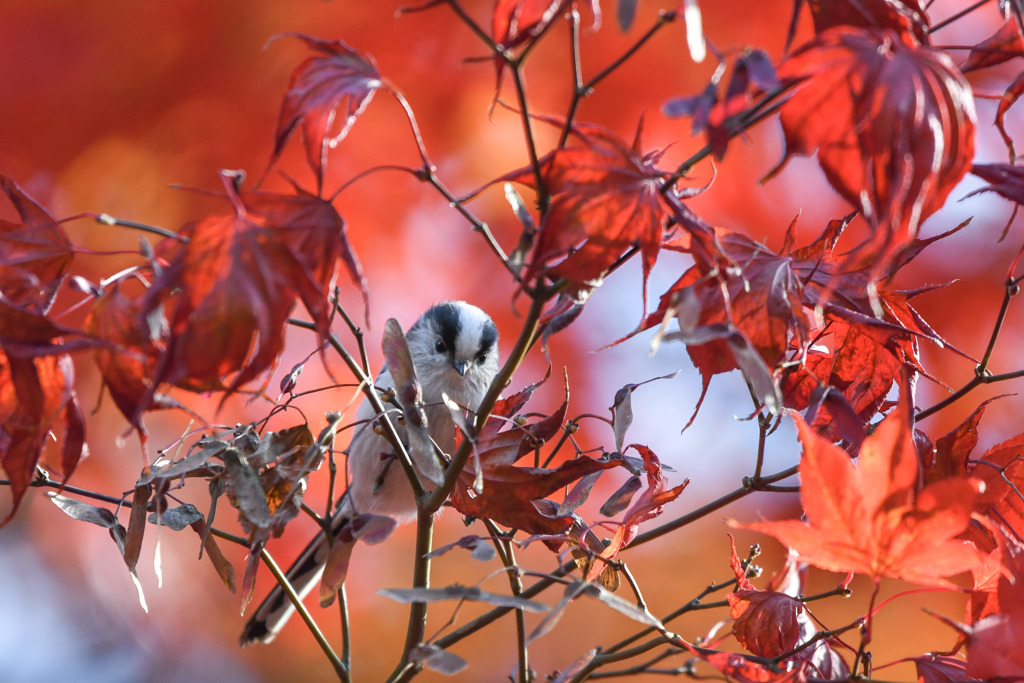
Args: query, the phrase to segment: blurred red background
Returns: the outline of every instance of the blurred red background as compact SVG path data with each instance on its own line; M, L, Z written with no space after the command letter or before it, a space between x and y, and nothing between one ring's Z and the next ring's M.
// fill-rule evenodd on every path
M245 169L255 179L265 171L280 101L291 71L307 54L299 41L274 36L292 31L343 41L375 57L381 72L411 103L439 176L456 195L464 194L527 162L519 118L493 104L494 72L481 43L444 8L398 16L394 2L184 0L164 2L8 0L0 24L0 168L59 218L94 211L171 229L225 207L209 196L172 187L218 189L217 169ZM67 518L32 490L18 516L0 535L9 566L0 565L0 623L0 660L82 661L102 654L112 661L94 680L175 680L185 676L239 680L331 680L334 676L308 633L296 622L272 645L237 651L238 599L222 587L189 532L160 534L163 586L158 588L151 562L158 534L149 532L140 571L151 613L141 613L130 579L105 531ZM627 439L649 445L691 485L663 519L686 512L736 487L752 467L757 425L733 419L751 412L749 398L739 374L717 377L695 426L680 435L701 387L682 347L668 345L650 358L648 335L596 352L634 329L643 315L639 266L631 263L597 291L577 324L552 340L554 378L567 368L572 392L569 414L606 413L619 386L682 369L680 376L642 388L633 399L637 417ZM432 301L464 297L493 314L508 348L518 331L511 284L478 235L436 192L405 173L384 171L355 182L336 202L370 284L368 348L379 364L379 334L387 317L396 317L407 327ZM928 220L924 233L936 234L975 214L971 227L928 250L903 276L908 287L957 279L958 283L916 301L935 329L965 353L981 356L1002 294L1002 281L1021 240L1018 228L996 244L1010 207L999 199L957 203ZM799 214L799 238L804 243L848 209L829 189L813 160L794 160L779 177L762 186L758 181L783 156L778 125L770 120L731 144L712 189L691 204L708 222L739 230L778 249L785 227ZM645 149L669 147L662 167L672 168L704 144L689 135L689 121L665 119L659 108L667 99L703 90L715 64L690 62L681 21L664 30L581 104L578 120L601 123L629 140L643 116ZM796 513L796 496L758 497L625 555L656 615L686 603L709 583L729 578L725 519ZM378 588L409 585L411 536L405 529L384 546L358 549L350 582L356 680L380 680L389 673L403 643L406 609L375 594ZM136 440L109 401L99 402L98 374L85 354L77 359L80 398L88 412L89 457L72 483L114 495L132 488L143 463ZM408 125L395 101L380 93L330 159L327 192L374 165L419 163ZM964 600L948 592L906 596L881 616L875 636L875 663L952 645L953 633L919 610L923 604L958 619ZM789 0L702 2L705 35L721 51L753 45L781 57L792 4ZM532 663L543 674L566 666L585 651L633 632L634 624L598 605L577 604L557 630L531 646ZM529 60L527 83L534 112L564 114L572 86L567 30L557 27ZM75 244L86 250L129 254L79 254L74 272L96 281L135 261L139 234L81 219L66 224ZM503 679L515 665L514 630L510 621L484 631L454 649L472 662L456 680ZM581 37L585 78L612 61L655 21L659 3L641 3L635 26L625 35L615 26L613 3L605 2L604 26ZM508 250L519 231L498 186L470 204ZM1000 23L994 6L935 36L939 45L970 45L988 36ZM974 365L940 348L925 348L925 366L954 388L971 378ZM982 424L982 449L1019 431L1014 400L992 405ZM495 568L452 555L436 563L435 585L477 582ZM991 386L920 426L935 438L958 424L984 398L1013 390ZM992 368L998 373L1020 368L1020 316L1012 312ZM800 450L786 419L770 443L768 471L792 465ZM841 625L863 613L868 586L855 582L856 601L814 607L828 625ZM1005 154L989 126L994 106L979 100L979 160L999 161ZM316 431L324 411L346 407L351 391L313 395L301 404ZM157 448L176 440L190 425L181 414L147 419ZM648 294L653 303L688 263L666 253L653 274ZM261 417L267 405L231 399L215 420L228 425ZM299 551L313 525L301 519L271 549L283 562ZM279 168L308 188L314 185L296 140L291 143ZM274 381L315 348L310 334L295 331ZM673 627L693 639L728 614L721 610L698 613ZM538 350L518 374L514 389L543 377L548 364ZM740 532L740 544L763 543L767 568L781 567L780 549L772 540ZM438 524L438 546L471 532L451 513ZM560 381L553 381L536 398L535 410L553 410L561 400ZM592 422L582 436L584 446L611 445L611 432ZM524 552L526 566L548 571L558 561L544 549ZM316 361L308 366L299 389L332 382ZM922 407L942 398L944 390L924 380L917 398ZM200 414L214 416L218 397L184 397ZM335 613L314 610L330 639L339 641ZM838 577L813 572L809 593L834 587ZM467 9L486 26L491 3L466 0ZM975 81L978 91L998 94L996 73ZM705 161L692 173L695 186L707 182L713 167ZM935 2L932 18L948 16L958 3ZM358 292L345 293L347 310L362 313ZM309 501L324 499L325 482L313 481ZM428 634L443 626L444 608L434 610ZM232 511L223 505L217 523L233 527ZM481 611L470 606L458 613L460 624ZM240 573L245 555L226 546ZM197 490L192 501L204 511L209 499ZM553 135L538 124L542 149ZM56 311L78 300L70 294L59 300ZM810 34L806 20L799 25L797 41ZM482 585L503 591L499 575ZM266 185L284 188L285 181L273 174ZM340 363L330 362L335 377L346 378ZM261 574L257 601L271 582ZM54 634L45 613L64 625ZM954 199L976 186L966 180Z

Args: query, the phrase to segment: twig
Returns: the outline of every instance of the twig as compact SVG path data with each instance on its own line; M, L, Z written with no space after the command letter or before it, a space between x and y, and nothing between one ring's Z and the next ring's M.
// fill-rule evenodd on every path
M267 566L291 602L324 653L334 668L340 680L347 682L351 681L349 670L333 650L316 623L313 619L283 572L265 548L261 550L261 559Z
M520 570L516 562L514 552L511 544L501 532L493 521L486 519L482 520L492 539L493 544L503 564L507 569L507 574L510 585L510 590L513 597L521 597L523 586ZM529 683L531 678L530 674L525 617L525 612L521 609L515 609L519 677L519 683Z
M427 602L411 602L410 606L405 645L400 662L388 680L397 682L408 680L423 666L419 663L410 661L410 656L413 649L424 642L427 613ZM432 547L433 513L420 508L417 517L417 527L413 581L413 588L429 588L431 560L430 553Z

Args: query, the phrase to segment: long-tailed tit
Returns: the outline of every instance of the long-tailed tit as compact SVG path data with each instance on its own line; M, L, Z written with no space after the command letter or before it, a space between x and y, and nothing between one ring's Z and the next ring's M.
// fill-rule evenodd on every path
M437 304L428 309L407 332L407 340L414 367L423 389L423 405L427 418L429 436L443 452L451 453L455 443L455 427L448 408L442 400L442 394L473 412L477 409L498 370L497 331L494 322L480 309L461 300ZM357 429L347 450L349 484L331 524L332 533L336 533L356 514L369 513L391 516L402 524L416 518L416 504L405 469L384 454L393 453L392 445L374 430L375 411L367 400L356 413ZM280 586L276 586L247 623L240 640L242 646L257 642L271 642L295 610ZM304 598L318 582L323 572L329 549L327 536L322 531L306 548L286 574L299 596ZM435 480L441 472L437 460L422 462L422 456L413 463L421 477ZM380 390L395 386L388 369L383 368L374 383ZM404 440L404 428L398 432Z

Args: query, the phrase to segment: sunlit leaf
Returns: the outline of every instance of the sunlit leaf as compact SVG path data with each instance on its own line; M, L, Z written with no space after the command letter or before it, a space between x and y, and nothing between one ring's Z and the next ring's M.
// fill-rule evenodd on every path
M774 536L812 565L835 572L855 571L876 578L887 576L929 586L951 586L947 578L979 563L981 555L972 544L955 538L966 529L979 488L977 480L955 477L920 487L918 457L910 426L911 410L904 400L861 445L856 465L846 452L814 433L798 415L795 419L804 450L801 460L802 500L807 521L760 522L744 526Z
M817 160L833 188L864 215L874 232L850 257L858 259L877 259L882 270L915 238L920 223L940 207L969 168L973 155L976 117L971 88L946 53L905 41L890 31L840 26L824 31L780 64L779 79L795 84L794 92L779 113L786 139L786 159L795 154L810 155L817 151Z
M270 166L275 164L291 134L300 123L308 164L316 176L318 188L322 187L328 152L343 139L382 83L381 77L371 59L339 40L328 41L301 34L287 34L299 38L315 54L294 70L280 111Z

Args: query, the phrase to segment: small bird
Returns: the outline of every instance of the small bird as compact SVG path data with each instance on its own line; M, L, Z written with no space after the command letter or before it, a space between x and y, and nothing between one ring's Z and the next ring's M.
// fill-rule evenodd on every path
M456 428L441 394L473 412L478 408L498 370L497 329L490 317L477 307L462 301L448 301L431 306L408 330L406 337L413 364L422 387L423 406L431 439L445 453L451 454L454 448ZM385 454L393 454L393 448L383 436L376 433L372 427L377 415L370 402L364 400L356 415L357 428L347 450L349 483L332 521L331 530L335 535L354 515L367 513L390 516L400 523L410 522L416 515L416 503L404 468ZM246 625L240 639L242 647L257 642L270 643L292 615L294 607L280 586L275 586ZM309 593L321 578L328 555L328 538L322 530L310 543L285 575L301 598ZM427 479L436 478L441 471L436 462L419 462L414 459L416 470ZM375 387L384 390L394 387L393 377L385 366L375 380ZM399 428L399 435L405 438L404 428Z

